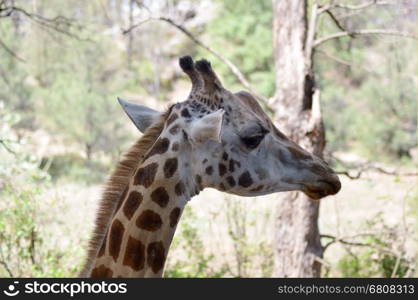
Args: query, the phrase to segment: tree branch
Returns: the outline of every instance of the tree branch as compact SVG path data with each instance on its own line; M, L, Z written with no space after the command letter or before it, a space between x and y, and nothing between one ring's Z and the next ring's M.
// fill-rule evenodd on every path
M16 155L16 151L15 153L6 143L3 139L0 139L0 144L3 145L4 148L10 153Z
M330 246L335 243L339 243L347 245L356 246L371 246L370 244L355 242L346 240L349 238L348 237L338 237L336 236L325 234L321 234L320 237L323 238L327 238L331 239L331 241L324 245L323 248L324 251ZM350 238L353 238L358 237L356 236L352 236L354 237L349 237ZM358 235L358 236L362 236L362 234Z
M316 52L319 53L323 54L325 56L341 64L351 67L352 65L352 63L348 61L344 60L329 53L323 50L319 49L317 49Z
M338 8L352 10L360 10L365 9L374 5L388 5L395 4L387 1L381 1L373 0L368 2L367 2L356 5L341 4L337 4L333 5L334 8Z
M152 17L145 19L133 25L126 29L122 29L122 34L125 35L129 33L133 30L142 25L150 21L155 20L159 20L159 18L150 18Z
M365 30L361 30L347 31L339 32L317 39L314 43L314 47L317 47L327 41L348 36L350 37L354 37L362 35L386 35L399 36L408 38L417 39L415 35L405 32L395 30L385 29L363 29Z
M360 237L364 237L369 236L374 237L379 236L379 234L369 233L361 233L359 234L345 237L341 237L335 236L328 234L322 234L321 233L320 238L327 238L332 240L329 242L323 247L324 251L331 245L336 243L340 243L346 245L362 247L368 247L376 249L382 252L390 253L396 257L400 256L392 250L386 247L379 246L378 244L362 243L360 242L350 241L350 239L354 239Z
M405 173L394 171L389 171L384 169L380 167L375 166L371 166L367 169L378 171L377 172L387 175L396 176L410 176L415 177L413 176L418 176L418 172L403 172Z
M0 264L0 265L4 265L3 266L9 275L9 276L13 278L14 277L15 277L5 261L2 261L1 259Z
M66 17L60 15L55 17L51 19L31 12L29 12L24 9L20 7L14 6L9 6L11 7L6 7L0 10L0 11L4 11L3 10L7 12L5 16L10 16L14 11L19 12L30 18L47 22L62 23L70 26L71 25L73 24L74 20L72 20Z
M342 31L344 32L346 31L348 32L348 30L347 30L346 29L341 23L338 19L333 13L331 10L327 10L325 11L333 21L336 26Z
M161 21L165 22L173 26L182 32L196 44L209 52L215 56L222 61L226 65L241 84L247 89L256 97L262 101L270 112L275 111L269 106L267 98L257 93L245 77L234 63L233 63L224 56L212 48L207 45L197 38L188 30L182 25L177 23L173 20L169 18L163 17L151 17L141 21L127 29L121 31L124 35L128 33L134 29L152 20Z
M345 167L347 170L338 171L335 173L348 177L348 178L353 180L360 179L363 173L369 171L373 171L387 175L392 176L412 176L410 177L418 176L418 172L401 172L394 170L395 171L390 171L381 167L372 165L371 165L370 161L363 164L355 166L351 166L351 167L345 163L341 160L337 158L330 153L328 153L329 157ZM352 175L349 170L349 169L353 169L355 168L356 175Z
M362 174L363 170L360 170L359 172L358 170L356 175L352 175L347 171L340 171L334 172L339 175L343 175L347 177L352 180L355 180L360 178Z
M8 53L14 58L21 62L25 63L26 61L22 58L20 57L12 50L0 39L0 46Z
M53 18L47 18L41 15L34 13L30 12L20 7L12 5L7 7L6 2L2 2L0 5L0 18L10 17L13 12L24 14L22 15L26 16L30 20L36 23L41 26L51 29L55 30L55 31L81 41L89 41L89 39L84 39L74 34L67 29L75 25L75 20L59 15ZM78 27L82 27L79 24Z
M362 174L367 171L376 171L376 172L391 176L398 176L413 177L418 176L418 172L405 172L389 171L384 169L380 167L372 166L366 166L361 168L361 169L356 171L357 173L356 175L352 175L347 171L337 171L336 174L344 175L345 176L352 180L360 179Z
M374 0L366 2L357 5L353 5L341 4L338 3L321 6L319 10L318 11L319 15L331 9L336 8L344 9L349 10L360 10L365 9L374 5L389 5L393 4L394 6L394 3L385 1L381 1Z

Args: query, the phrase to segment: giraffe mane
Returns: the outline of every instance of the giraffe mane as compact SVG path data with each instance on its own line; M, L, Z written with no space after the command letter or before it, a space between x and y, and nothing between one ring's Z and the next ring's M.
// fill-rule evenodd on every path
M133 146L126 152L118 163L115 169L105 185L99 205L92 236L89 241L87 255L83 268L79 275L81 277L87 277L95 258L104 241L110 222L117 210L116 208L121 205L122 195L129 184L130 179L136 169L143 160L147 152L152 146L162 132L166 120L171 111L171 107L159 117L161 118L146 130L141 138L135 142Z

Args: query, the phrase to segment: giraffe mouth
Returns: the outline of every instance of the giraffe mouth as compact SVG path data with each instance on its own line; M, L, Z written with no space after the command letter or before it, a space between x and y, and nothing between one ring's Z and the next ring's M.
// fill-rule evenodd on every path
M308 188L304 188L303 191L308 197L314 200L318 200L322 198L323 198L328 195L325 191L317 189Z
M339 192L341 188L341 184L337 177L337 180L329 181L322 180L318 181L318 184L314 186L312 185L305 185L303 189L302 190L307 196L314 200L318 200L325 197L330 195L334 195Z

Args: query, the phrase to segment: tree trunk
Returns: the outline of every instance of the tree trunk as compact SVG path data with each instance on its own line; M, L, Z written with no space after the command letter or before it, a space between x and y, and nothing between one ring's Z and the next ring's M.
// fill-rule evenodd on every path
M275 120L277 126L293 140L307 150L321 157L325 143L324 129L320 115L319 102L319 91L316 91L312 67L312 43L314 32L315 20L307 20L307 0L273 0L273 36L276 78L276 93L273 104L276 113ZM318 225L319 202L310 199L305 195L299 192L280 194L275 235L275 277L320 277L321 265L317 258L322 258L323 250L320 241Z

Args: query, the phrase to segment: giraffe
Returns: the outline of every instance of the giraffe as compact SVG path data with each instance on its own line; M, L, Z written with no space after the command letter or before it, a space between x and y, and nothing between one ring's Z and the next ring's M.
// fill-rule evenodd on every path
M118 99L124 110L143 135L120 161L108 182L102 199L85 265L80 277L162 277L167 254L179 220L187 202L205 188L209 187L232 194L244 196L255 196L284 191L302 191L314 200L338 193L341 186L339 178L323 160L304 150L278 130L252 95L244 91L233 93L224 88L208 61L204 59L194 62L189 55L179 59L180 67L193 83L187 100L172 105L162 113L142 105Z

